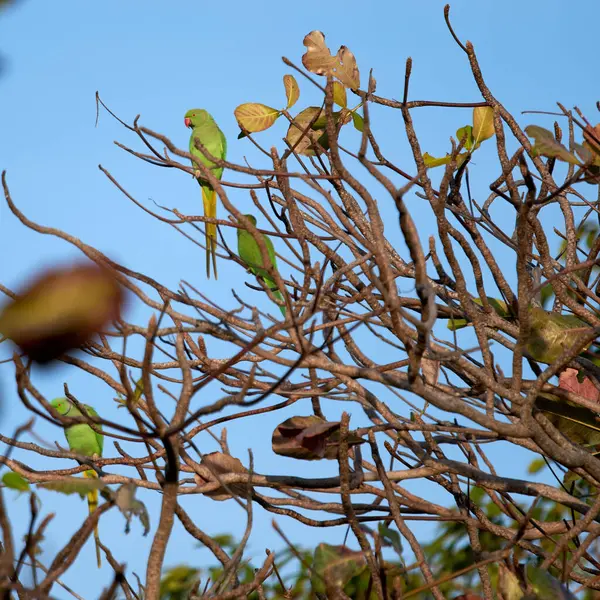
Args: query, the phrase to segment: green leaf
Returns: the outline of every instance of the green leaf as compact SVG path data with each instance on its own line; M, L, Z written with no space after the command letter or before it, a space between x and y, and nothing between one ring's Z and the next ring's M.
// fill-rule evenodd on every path
M200 569L189 567L185 565L180 565L167 570L160 582L159 596L161 600L184 600L189 598L200 579Z
M470 150L474 147L473 131L473 127L467 124L466 126L459 128L456 132L457 141L462 142L464 137L465 138L463 146L466 150Z
M37 487L48 490L57 492L68 495L77 494L84 498L90 491L103 489L106 485L99 479L82 479L74 477L64 477L59 480L48 482L36 483Z
M279 110L273 108L263 104L257 103L245 103L238 106L234 111L235 116L241 129L251 133L259 132L270 128L281 114Z
M362 133L364 129L364 121L363 117L359 114L355 112L352 112L352 118L354 127L360 132Z
M283 80L287 101L287 109L291 108L297 101L300 95L300 92L298 84L295 78L291 74L287 74L283 76Z
M347 98L346 89L343 84L337 81L333 81L333 102L339 106L343 108L347 108Z
M536 474L543 470L547 465L546 461L542 458L537 458L532 461L527 468L527 472L530 474Z
M564 146L556 140L552 132L539 126L531 125L525 128L526 134L535 140L533 150L538 154L548 157L553 157L566 162L577 165L581 165L581 161Z
M475 148L479 146L484 141L490 138L495 134L494 121L494 112L492 107L486 106L484 107L475 107L473 110L473 123L472 132Z
M20 491L28 491L30 488L29 482L20 475L12 471L9 471L3 475L2 480L3 483L6 487Z
M353 577L361 572L366 567L366 561L363 552L353 551L345 546L333 546L323 543L317 546L314 556L312 582L313 592L323 594L327 592L326 583L331 588L341 590Z

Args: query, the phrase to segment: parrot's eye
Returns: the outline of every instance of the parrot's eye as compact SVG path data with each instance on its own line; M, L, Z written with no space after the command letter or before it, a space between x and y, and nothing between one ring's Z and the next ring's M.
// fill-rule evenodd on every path
M195 118L196 114L194 112L192 116L194 116Z

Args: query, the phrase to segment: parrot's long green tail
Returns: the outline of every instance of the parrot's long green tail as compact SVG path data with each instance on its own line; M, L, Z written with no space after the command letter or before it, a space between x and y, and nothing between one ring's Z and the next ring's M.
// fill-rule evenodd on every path
M274 296L279 300L283 302L284 302L284 300L283 296L279 290L278 289L273 291ZM285 306L278 305L284 317L286 316L286 310Z
M216 259L217 243L217 228L215 223L205 223L205 227L206 235L205 239L206 247L206 263L207 277L210 279L211 261L215 279L218 279ZM209 217L216 218L216 192L203 184L202 186L202 194L204 210L204 216Z
M283 305L278 305L284 317L286 316L285 302L282 294L274 281L265 277L264 280L265 284L269 287L275 297L283 303Z
M87 496L89 512L91 514L98 508L98 490L94 489L87 493ZM98 525L95 526L94 533L94 538L96 551L97 565L99 569L101 567L101 563L100 542L98 530ZM93 470L87 470L83 472L83 476L87 478L94 479L98 478L97 473Z

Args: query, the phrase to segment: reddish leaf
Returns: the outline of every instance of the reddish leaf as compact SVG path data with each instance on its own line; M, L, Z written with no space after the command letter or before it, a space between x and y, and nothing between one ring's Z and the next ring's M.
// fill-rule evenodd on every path
M584 377L582 382L579 381L577 369L568 368L559 375L559 387L568 391L572 392L589 400L600 402L600 393L589 378Z

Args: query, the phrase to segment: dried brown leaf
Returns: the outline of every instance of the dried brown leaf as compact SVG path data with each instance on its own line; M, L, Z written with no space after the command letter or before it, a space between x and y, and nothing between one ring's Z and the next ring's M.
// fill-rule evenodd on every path
M337 54L334 57L325 43L325 35L321 32L316 30L309 33L304 39L303 44L308 48L302 58L302 63L309 71L318 75L335 77L345 86L351 89L357 89L360 85L360 76L355 57L351 51L345 46L341 46Z
M219 452L212 452L214 453L204 454L194 476L197 485L202 486L209 483L218 482L217 476L224 475L231 473L248 473L248 471L238 459L230 455ZM211 491L205 492L203 494L214 500L219 501L227 500L232 497L231 491L238 495L245 496L247 487L243 484L233 484L227 486L231 492L223 486Z
M337 57L332 56L328 48L325 43L325 35L316 29L305 36L303 43L307 49L305 53L302 57L302 62L307 70L318 75L322 75L326 76L330 74L332 69L337 64Z
M357 89L360 85L360 77L359 72L354 54L345 46L341 46L336 56L337 60L332 74L336 77L346 86L351 89Z

